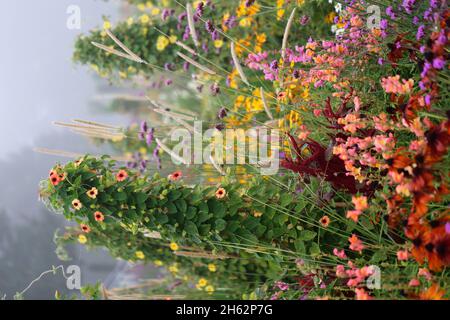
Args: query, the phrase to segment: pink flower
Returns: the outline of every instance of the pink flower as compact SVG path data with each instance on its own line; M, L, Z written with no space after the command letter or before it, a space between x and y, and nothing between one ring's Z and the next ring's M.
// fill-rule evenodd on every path
M353 235L348 239L350 243L350 244L349 248L354 251L361 253L362 251L365 247L362 242L355 234L351 234Z
M429 273L428 269L424 268L420 268L418 272L418 276L422 276L426 278L429 282L430 281L432 277L430 271Z
M339 251L337 248L334 248L333 250L333 254L341 259L346 259L347 257L344 250L343 249Z
M359 217L362 213L362 211L358 210L349 210L348 212L347 210L347 214L346 217L353 220L355 222L357 222Z
M344 278L346 277L346 273L344 265L337 265L336 268L336 276L339 278Z
M406 261L408 258L408 251L406 250L401 250L397 251L397 259L400 261Z
M415 287L420 286L420 281L418 279L414 278L412 279L411 279L408 285L411 287Z

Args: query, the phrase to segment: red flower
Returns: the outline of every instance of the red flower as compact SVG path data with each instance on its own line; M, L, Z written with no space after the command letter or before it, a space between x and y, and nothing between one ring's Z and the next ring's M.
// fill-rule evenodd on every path
M174 172L168 176L168 179L171 181L176 181L182 178L182 172L180 171L176 171Z
M104 220L104 214L102 212L98 211L97 210L94 214L94 217L97 222L103 222Z

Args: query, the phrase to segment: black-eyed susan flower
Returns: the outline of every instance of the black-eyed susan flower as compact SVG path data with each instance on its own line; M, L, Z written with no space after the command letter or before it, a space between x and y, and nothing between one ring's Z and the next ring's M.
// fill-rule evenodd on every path
M200 278L198 281L197 286L201 288L205 287L208 283L208 281L204 278Z
M209 285L205 287L205 291L209 294L212 294L215 290L215 288L211 285Z
M104 220L104 214L102 212L98 211L97 210L94 214L94 217L97 222L103 222Z
M98 191L97 188L93 187L91 189L86 192L88 193L86 193L88 197L92 199L96 199L97 195L98 195Z
M171 181L176 181L182 178L182 173L181 171L178 171L174 172L172 174L168 175L168 179Z
M119 182L121 182L128 178L128 173L124 170L120 170L116 175L116 180Z
M330 219L329 217L325 215L325 216L322 217L319 221L321 225L325 228L328 227L329 223L330 223Z
M81 200L75 199L72 201L72 205L75 210L80 210L82 207L82 203L79 201Z
M226 190L223 188L219 188L215 193L215 195L217 199L221 199L225 197L226 195Z
M83 232L88 233L92 230L91 229L88 225L84 224L80 224L80 227Z

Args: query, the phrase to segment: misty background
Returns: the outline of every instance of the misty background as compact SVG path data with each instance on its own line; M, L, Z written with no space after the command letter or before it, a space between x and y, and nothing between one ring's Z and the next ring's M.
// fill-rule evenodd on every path
M100 282L113 286L130 280L130 265L122 261L117 261L101 250L90 252L80 245L71 246L68 251L73 261L63 262L57 258L53 241L54 231L68 225L64 218L48 211L38 199L38 187L40 180L46 178L49 170L57 162L64 162L68 159L37 153L32 149L40 147L83 153L101 153L106 150L95 148L84 138L72 134L67 130L53 126L52 121L68 121L78 118L119 125L127 125L130 119L102 111L93 98L101 92L113 90L106 81L100 79L85 67L75 65L72 61L73 44L77 35L103 25L102 15L108 16L113 22L120 18L121 1L79 0L22 0L18 1L1 1L0 6L0 36L2 43L0 54L0 115L2 120L0 128L0 173L2 180L0 191L0 298L12 299L15 293L23 290L30 282L52 266L77 264L81 267L81 284ZM77 293L67 289L65 280L60 272L55 275L46 275L25 294L25 299L53 299L56 290L66 294ZM67 8L72 5L78 5L81 11L81 30L71 30L66 27L68 17Z

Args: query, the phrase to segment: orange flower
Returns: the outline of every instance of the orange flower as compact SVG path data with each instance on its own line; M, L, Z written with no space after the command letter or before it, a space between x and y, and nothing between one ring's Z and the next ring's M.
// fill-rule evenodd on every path
M74 199L72 202L72 205L75 210L80 210L82 208L82 204L78 199Z
M104 214L102 212L98 211L97 210L94 214L94 217L97 222L103 222L104 220Z
M116 180L120 182L124 181L128 177L128 173L124 170L120 170L116 175Z
M350 210L346 212L348 213L347 214L346 217L353 220L355 222L357 222L359 217L359 214L360 216L362 212L359 210Z
M367 197L365 196L353 196L352 199L352 201L354 205L356 210L361 211L362 211L368 208Z
M350 244L349 248L354 251L358 251L360 254L365 247L360 239L354 234L352 234L352 236L348 239L350 243Z
M178 171L174 172L172 174L168 175L168 179L171 181L176 181L180 179L181 179L182 175L182 172L181 171Z
M438 284L435 283L428 289L420 294L419 297L422 300L444 300L445 290L440 288Z
M98 194L98 190L94 187L92 188L87 192L87 196L93 199L95 199L96 198Z
M83 232L88 233L91 231L90 227L88 225L84 224L80 224L80 227Z
M330 219L329 217L325 215L325 216L322 217L319 221L321 225L325 228L328 227L329 223L330 223Z
M356 296L356 300L371 300L371 296L366 292L364 288L356 288L355 291Z
M226 190L224 188L220 188L216 191L215 195L217 199L221 199L225 197L226 195Z

